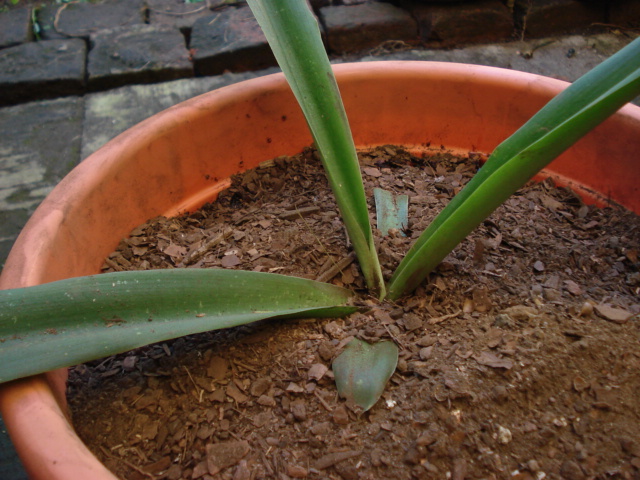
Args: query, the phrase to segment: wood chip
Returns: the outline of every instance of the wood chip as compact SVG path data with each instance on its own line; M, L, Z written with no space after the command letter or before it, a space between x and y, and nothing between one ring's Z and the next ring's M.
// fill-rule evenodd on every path
M183 264L187 266L192 265L202 258L206 253L222 242L222 241L231 236L232 232L232 229L227 229L220 233L216 234L207 241L200 247L193 251L189 252L183 260Z
M594 305L595 312L604 319L615 323L622 324L626 323L633 315L633 313L621 308L614 307L604 304Z
M511 369L513 366L513 361L507 358L501 358L494 354L487 351L485 351L473 357L476 361L482 365L488 366L494 368L498 368Z
M239 463L241 459L249 453L250 447L247 441L232 441L213 444L206 445L206 461L209 475L215 475L224 469Z
M457 312L450 314L440 316L429 319L428 323L432 325L438 324L450 319L454 318L458 316L462 313L462 310L458 310Z
M234 385L230 384L227 388L226 394L238 403L242 403L246 402L249 398L243 393Z
M304 389L300 386L295 383L292 382L287 386L286 391L294 393L300 393L304 392Z
M325 374L328 370L328 368L325 364L317 363L310 367L308 374L308 378L312 380L319 381Z
M320 211L320 206L311 206L309 207L305 207L290 211L284 212L278 216L279 218L287 220L294 220L301 217L305 217L312 214Z
M226 255L222 257L221 261L221 265L225 268L231 268L240 265L242 262L238 256L234 254L230 254L232 255Z
M348 267L355 259L355 253L351 253L338 262L334 264L326 271L320 274L316 279L316 281L323 282L328 282L336 276L340 272Z
M323 456L317 460L314 466L317 470L323 470L345 460L356 457L362 454L362 451L346 451L342 452L336 452L327 454Z
M566 280L563 282L567 291L573 295L577 296L582 294L583 292L580 286L575 282L571 280Z
M382 176L382 174L379 169L378 169L374 167L366 167L362 169L365 174L375 178Z
M210 361L207 370L207 374L208 376L217 380L221 380L224 379L229 368L229 362L224 358L217 356L213 356Z

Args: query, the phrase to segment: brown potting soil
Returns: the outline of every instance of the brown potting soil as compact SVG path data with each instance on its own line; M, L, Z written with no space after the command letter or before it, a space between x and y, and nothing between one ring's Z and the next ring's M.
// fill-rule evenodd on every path
M194 267L246 269L321 279L359 291L372 310L340 319L263 322L154 345L71 369L69 398L75 427L83 440L114 473L126 479L289 479L536 479L640 479L640 324L639 217L622 209L587 206L568 189L556 188L548 181L520 189L449 256L416 292L394 303L380 303L366 293L320 164L310 149L296 159L280 158L238 177L216 202L181 218L159 218L137 228L107 260L105 270ZM387 279L413 240L478 169L476 157L457 158L440 151L418 158L392 146L360 154L368 199L374 186L409 196L409 229L383 237L376 231L380 259ZM355 411L339 398L332 378L331 361L352 336L371 342L391 338L400 348L400 362L381 399L366 414Z

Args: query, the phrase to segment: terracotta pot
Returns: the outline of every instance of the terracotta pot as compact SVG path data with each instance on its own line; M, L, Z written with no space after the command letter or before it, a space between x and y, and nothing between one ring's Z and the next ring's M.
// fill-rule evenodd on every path
M103 259L132 228L159 214L170 215L198 207L226 186L228 176L276 156L296 153L312 142L301 113L281 75L274 75L222 88L171 108L147 120L114 139L74 169L46 199L23 230L10 255L0 280L0 288L16 288L99 271ZM364 147L386 144L400 144L417 149L443 146L461 152L489 152L567 84L544 77L487 67L421 62L379 62L341 65L335 67L357 144ZM79 440L67 418L64 391L67 370L57 371L4 385L0 391L0 407L10 435L29 474L33 479L115 479ZM638 154L640 150L640 107L627 106L552 164L547 174L573 187L592 201L611 199L640 213Z

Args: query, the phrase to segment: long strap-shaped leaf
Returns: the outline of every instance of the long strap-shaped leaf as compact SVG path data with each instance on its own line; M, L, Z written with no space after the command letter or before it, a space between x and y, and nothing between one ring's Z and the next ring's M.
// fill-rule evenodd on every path
M351 292L331 285L304 279L279 275L244 271L192 269L122 272L75 278L27 288L0 291L0 383L58 368L69 366L122 352L148 344L190 334L240 325L267 318L296 316L300 317L341 316L353 312L355 308L346 305Z
M318 25L305 0L248 0L249 5L262 29L302 109L323 162L329 180L366 281L368 287L384 296L384 283L373 241L363 184L353 140L335 78L323 45Z
M388 297L392 300L413 289L443 260L450 251L512 194L554 159L592 129L640 93L640 38L636 40L578 80L551 101L512 136L497 147L486 163L463 190L447 206L419 238L402 261L390 282Z

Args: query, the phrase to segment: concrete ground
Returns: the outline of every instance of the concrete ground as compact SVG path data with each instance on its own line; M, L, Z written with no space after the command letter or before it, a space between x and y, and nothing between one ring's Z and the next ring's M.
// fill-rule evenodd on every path
M0 109L0 265L4 264L7 255L18 234L37 206L58 182L77 164L113 137L147 117L181 101L219 87L277 71L273 68L264 71L187 79L149 85L134 85L98 93L33 102ZM573 81L631 41L634 37L620 33L608 33L588 36L572 36L476 46L450 50L433 50L417 49L392 52L382 51L338 61L370 61L403 60L460 62L509 68ZM16 457L0 418L0 479L20 480L26 477Z

